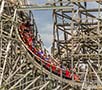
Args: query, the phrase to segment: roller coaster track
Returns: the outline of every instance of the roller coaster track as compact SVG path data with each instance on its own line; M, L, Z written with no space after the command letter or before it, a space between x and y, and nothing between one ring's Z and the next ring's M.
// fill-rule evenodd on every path
M37 58L39 62L40 59L40 61L44 61L43 60L32 52L29 48L23 41L21 38L21 37L18 30L16 30L17 34L17 36L18 36L20 41L23 45L23 47L28 53L29 59L33 64L35 66L44 73L48 75L51 75L51 77L58 80L69 84L70 85L76 85L80 87L82 86L83 82L84 81L77 81L69 80L55 74L50 70L51 71L47 70L44 66L43 68L43 65L40 64L34 59ZM96 86L94 85L89 85L89 83L86 83L87 86L93 88L93 89L97 89L97 84Z
M17 36L18 34L19 39L22 43L24 47L24 49L28 51L29 55L29 58L31 59L29 59L34 65L35 66L39 69L43 71L45 74L50 75L54 78L63 82L68 83L72 85L76 85L81 86L81 83L79 82L74 81L65 79L60 76L58 76L54 74L50 71L49 71L46 69L40 64L35 60L34 61L34 57L35 57L40 60L37 61L41 60L42 60L42 59L33 53L29 48L22 40L18 31L19 30L15 30L17 31Z
M50 70L51 71L47 70L44 66L43 68L43 65L39 63L35 60L35 58L39 61L40 60L42 64L42 60L43 61L45 60L43 60L32 52L29 48L23 41L20 35L18 30L16 30L17 34L17 36L18 36L20 41L23 45L23 47L28 53L29 59L33 64L33 65L43 72L44 73L51 76L53 78L65 83L68 83L70 85L76 85L80 87L81 87L83 83L82 82L84 81L77 81L69 80L55 74ZM94 85L90 85L87 83L86 85L95 89L98 87ZM42 89L41 88L41 90L42 90Z

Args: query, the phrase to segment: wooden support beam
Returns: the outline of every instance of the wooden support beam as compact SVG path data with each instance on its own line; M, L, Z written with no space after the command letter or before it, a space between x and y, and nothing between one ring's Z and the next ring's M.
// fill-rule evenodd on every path
M62 29L63 28L58 27L58 30L60 30L70 35L71 35L71 33Z
M64 90L67 88L68 88L69 84L66 85L61 89Z
M44 90L44 88L51 82L49 81L45 83L39 90Z
M20 6L22 7L18 8L18 11L27 10L47 10L60 9L67 9L72 10L73 7L71 6L51 6L41 5L43 6L35 5L30 5L26 6Z
M28 90L28 88L40 78L40 76L39 76L35 78L24 90Z
M61 86L59 85L54 89L52 90L59 90Z
M18 79L20 80L16 82L9 90L15 89L13 88L18 84L28 75L32 72L31 70L25 74L21 79Z
M101 2L102 0L71 0L71 2L93 2L98 1L96 2Z
M94 9L82 9L84 10L80 9L79 12L98 12L98 9L96 8L92 8ZM67 12L71 13L73 11L65 10L67 11L63 11L63 13L69 13ZM100 11L102 11L102 8L100 8ZM75 13L77 10L74 10Z
M14 72L7 78L6 82L8 82L18 71L19 70L27 64L23 64L17 68L18 69L14 71L16 72Z

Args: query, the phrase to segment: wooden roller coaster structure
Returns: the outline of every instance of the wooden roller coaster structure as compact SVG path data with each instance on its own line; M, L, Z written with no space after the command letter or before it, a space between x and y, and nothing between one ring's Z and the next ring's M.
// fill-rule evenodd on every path
M28 5L27 0L0 0L0 54L0 89L3 90L60 90L66 90L70 89L75 90L101 90L102 82L102 41L101 43L102 35L101 36L102 32L101 30L102 26L101 10L102 11L101 7L102 1L100 0L68 0L70 1L64 0L52 0L41 5L37 4L29 4ZM32 10L45 10L48 9L52 9L53 11L53 19L54 23L53 32L53 36L52 53L54 57L55 58L59 60L60 60L61 64L64 65L69 68L72 68L72 73L74 73L73 69L75 68L76 69L76 73L80 76L80 82L76 82L74 79L70 80L64 78L60 75L61 76L54 74L51 69L50 71L43 67L43 65L38 63L35 59L36 58L40 59L38 56L34 55L30 49L28 47L22 40L18 31L19 29L19 25L21 22L22 18L26 19L31 18L31 21L33 25L33 30L35 30L35 34L37 37L37 32L38 32L34 17L31 11ZM94 5L93 9L90 5ZM82 65L86 67L83 69Z

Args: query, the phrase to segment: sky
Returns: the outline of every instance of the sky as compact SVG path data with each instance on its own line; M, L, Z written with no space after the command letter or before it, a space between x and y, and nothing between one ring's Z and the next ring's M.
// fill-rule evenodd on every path
M52 10L35 10L33 11L34 15L35 21L37 25L38 31L40 34L42 40L45 46L45 47L49 49L49 47L51 47L53 37L52 32L53 34L53 25L52 14ZM34 3L32 4L36 3L41 4L45 2L47 0L29 0L29 3Z
M47 48L49 48L52 42L53 34L52 36L53 28L53 24L52 15L52 11L34 11L34 15L36 23L38 28L38 32L40 33L42 40Z
M37 11L33 11L35 20L36 23L38 28L38 32L40 33L42 41L44 42L45 47L49 49L49 51L52 44L53 34L52 35L53 31L53 21L52 14L52 10L39 10ZM42 4L46 2L47 1L52 1L50 0L28 0L29 3L34 4L34 3L38 4ZM95 2L91 2L87 5L89 8L93 8L98 7L98 4L94 3Z

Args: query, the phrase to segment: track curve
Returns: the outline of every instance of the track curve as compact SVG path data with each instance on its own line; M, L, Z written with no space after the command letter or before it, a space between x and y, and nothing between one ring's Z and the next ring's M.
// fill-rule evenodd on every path
M52 71L47 70L47 69L37 62L35 59L36 58L40 60L42 60L42 59L33 53L29 48L23 41L20 35L18 30L16 30L17 35L21 43L22 43L23 47L28 53L29 58L30 62L32 62L33 65L40 70L42 70L42 72L48 75L51 75L51 77L65 83L68 83L70 85L75 85L81 87L83 83L83 81L77 81L73 80L75 81L67 79L66 79L53 73L52 72ZM98 86L96 85L92 85L87 82L86 81L86 86L87 84L86 88L91 87L94 89L97 89Z
M38 61L43 62L46 64L47 64L47 62L39 57L40 56L35 55L26 44L25 44L20 35L20 33L17 29L16 31L18 36L19 38L19 39L23 45L25 50L29 51L28 52L29 58L31 59L29 59L38 69L42 70L42 72L48 75L50 75L54 78L63 82L68 83L71 85L76 85L80 86L83 84L81 82L77 81L75 81L63 78L61 75L56 75L56 74L51 71L53 70L49 70L44 67L45 66L41 64L43 63L38 63L40 62ZM33 60L36 59L38 60Z

